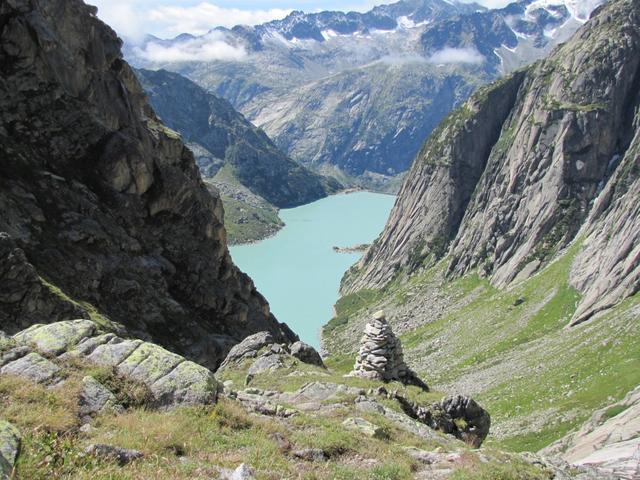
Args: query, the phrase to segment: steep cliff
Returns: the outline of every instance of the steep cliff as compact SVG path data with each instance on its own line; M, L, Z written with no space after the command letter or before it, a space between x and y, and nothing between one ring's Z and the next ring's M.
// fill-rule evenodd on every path
M275 146L263 131L252 125L225 100L211 94L181 75L163 70L155 71L141 69L136 72L155 111L166 125L180 133L187 142L198 144L195 153L204 177L213 177L224 165L228 165L239 182L253 192L277 207L286 208L312 202L341 187L335 180L323 178L293 161Z
M455 277L477 270L499 288L534 275L578 238L584 245L572 270L572 284L584 294L572 322L577 323L637 292L640 287L638 244L640 221L636 204L640 179L638 172L638 115L640 75L640 3L633 0L619 0L597 10L591 21L547 59L477 93L434 132L413 165L383 234L345 281L344 292L383 286L400 273L409 274L446 256L448 275Z
M77 0L6 0L0 6L0 192L2 244L0 274L10 280L14 294L0 297L1 328L12 333L30 323L91 316L109 327L155 342L214 368L229 348L248 334L267 329L282 340L294 338L294 334L271 315L266 301L256 290L251 280L234 266L228 253L221 200L205 188L192 155L177 135L159 122L133 73L120 54L121 43L113 31L96 18L96 10ZM15 264L29 275L16 274Z

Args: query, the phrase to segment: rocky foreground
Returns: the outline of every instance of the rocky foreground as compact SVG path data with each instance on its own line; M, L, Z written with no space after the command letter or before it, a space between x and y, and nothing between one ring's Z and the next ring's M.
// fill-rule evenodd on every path
M12 336L0 334L0 402L3 407L0 428L0 478L129 478L164 478L279 479L283 478L430 479L499 478L476 474L528 479L610 478L605 474L586 469L571 469L560 461L509 454L481 446L489 431L489 414L471 399L457 395L438 400L442 395L397 382L384 382L344 376L341 366L323 362L315 350L301 342L281 344L268 331L255 334L234 347L217 374L153 344L106 333L88 319L34 326Z

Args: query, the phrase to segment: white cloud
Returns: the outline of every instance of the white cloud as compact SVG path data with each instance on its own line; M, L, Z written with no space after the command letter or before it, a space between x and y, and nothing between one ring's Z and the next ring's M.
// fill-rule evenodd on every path
M188 32L195 35L204 34L216 26L232 27L236 25L255 25L267 22L274 19L284 18L291 10L278 9L260 10L243 10L235 8L223 8L208 2L204 2L190 7L168 6L163 6L152 9L149 13L149 18L154 22L166 26L167 31L177 34Z
M477 3L488 8L501 8L513 2L515 0L463 0L464 3Z
M240 46L237 47L227 43L224 34L220 32L212 32L200 37L166 45L156 42L149 43L143 48L137 46L134 50L137 55L151 62L159 63L172 62L210 61L221 60L238 61L244 59L247 55L246 50Z
M459 63L466 64L482 64L485 60L484 56L474 48L454 48L448 47L434 53L429 57L428 61L437 64L455 64Z
M144 22L134 6L135 2L131 2L126 0L88 0L89 3L98 7L98 15L101 20L111 26L120 36L125 38L130 41L137 42L143 39L145 34Z

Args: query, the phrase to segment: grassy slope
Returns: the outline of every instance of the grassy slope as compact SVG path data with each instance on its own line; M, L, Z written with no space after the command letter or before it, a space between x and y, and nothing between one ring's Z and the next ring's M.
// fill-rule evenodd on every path
M0 377L0 403L3 418L18 426L23 438L21 452L17 465L17 476L36 480L54 478L92 479L114 479L169 478L175 479L218 478L217 465L233 469L243 462L255 467L259 480L293 479L410 480L419 466L409 455L405 447L433 450L452 441L427 440L401 429L382 415L354 411L353 398L335 398L336 408L326 413L302 413L288 420L250 414L233 400L222 399L214 406L175 409L171 411L153 411L144 407L149 394L144 386L120 378L111 370L72 360L62 364L67 383L57 387L47 387L7 376ZM483 450L483 460L461 442L456 442L457 449L465 454L465 464L454 474L456 480L496 478L485 474L498 471L505 480L535 480L547 478L541 469L492 449ZM311 366L298 364L288 366L289 371L259 374L253 382L281 391L292 391L308 381L336 381L364 389L379 386L376 382L359 379L343 379L342 374L348 367L341 364L327 371ZM125 412L118 414L106 412L97 417L89 430L79 431L77 395L84 375L92 375L116 393L119 402L128 407ZM85 445L100 443L139 450L145 454L144 458L124 467L83 453ZM320 448L332 455L329 462L306 462L298 460L278 447L275 434L291 443L293 449ZM369 420L382 428L383 436L371 438L343 427L342 422L353 415ZM437 398L437 394L420 392L414 387L406 388L398 384L392 387L417 400L426 402ZM242 385L249 363L219 375L221 379L233 379Z
M341 299L336 308L337 314L325 329L325 347L331 352L353 350L353 327L361 324L368 313L382 306L390 313L411 311L426 296L435 294L447 300L447 307L441 315L430 312L420 314L420 326L401 335L408 360L432 383L443 390L462 390L473 394L493 415L493 443L516 451L540 449L584 422L594 410L621 398L640 382L640 296L636 295L604 315L578 327L566 328L580 295L567 284L571 261L580 245L576 244L540 274L506 291L496 290L485 280L473 275L451 282L442 280L443 263L413 278L407 283L394 282L383 290L364 291ZM334 340L340 337L349 339L351 344Z
M214 178L205 180L217 187L228 186L220 189L225 213L224 222L230 244L241 244L261 240L274 234L285 225L278 215L278 209L260 197L253 194L240 184L229 165L225 165ZM236 194L230 194L236 190Z

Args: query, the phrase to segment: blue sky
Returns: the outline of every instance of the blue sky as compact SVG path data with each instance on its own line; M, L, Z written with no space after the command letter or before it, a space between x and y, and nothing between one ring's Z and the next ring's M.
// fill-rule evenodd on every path
M100 17L109 24L123 37L131 42L141 39L145 34L150 33L163 38L169 38L182 33L202 34L216 26L233 26L239 24L257 24L286 16L291 10L302 10L308 12L326 10L349 10L366 11L380 3L393 3L393 0L228 0L85 0L89 3L98 6ZM505 5L508 0L475 0L488 6Z

